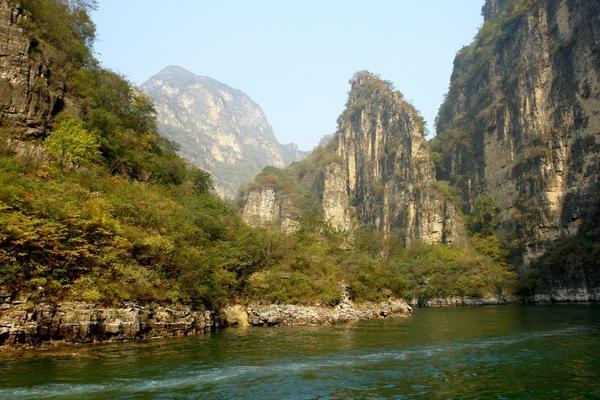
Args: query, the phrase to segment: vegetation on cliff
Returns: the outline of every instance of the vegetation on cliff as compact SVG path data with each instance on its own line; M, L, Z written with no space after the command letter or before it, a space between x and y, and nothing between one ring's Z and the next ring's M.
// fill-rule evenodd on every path
M39 42L38 50L57 59L65 75L66 97L45 138L23 142L5 133L0 139L0 289L34 298L71 299L104 304L126 301L190 304L215 308L229 301L245 299L273 302L336 304L340 299L340 284L345 281L354 300L378 300L393 296L489 295L512 287L514 277L495 241L476 238L460 246L418 245L405 250L399 238L361 230L350 236L327 228L317 208L311 177L332 160L327 150L317 150L311 157L312 162L292 165L288 170L267 169L258 177L292 198L302 216L298 231L287 237L267 229L252 229L243 224L233 207L217 198L211 191L211 176L179 159L172 144L157 135L152 104L122 77L100 66L91 53L94 28L85 11L90 2L24 1L22 5L31 15L25 23L30 35Z
M334 305L340 298L340 282L346 283L353 298L359 300L378 301L391 296L410 298L425 298L451 296L490 296L514 293L516 277L508 260L509 255L500 241L492 235L497 223L497 209L490 199L482 197L477 203L476 211L466 219L469 232L467 240L452 245L415 243L407 248L397 234L384 235L380 230L363 228L347 232L334 229L324 220L319 195L319 178L328 165L340 161L328 144L318 147L307 159L283 169L267 167L243 190L243 194L268 188L274 191L278 200L285 205L285 213L299 223L298 229L279 242L278 259L272 268L254 273L249 280L248 293L252 298L275 302L316 302ZM457 202L459 196L447 182L438 181L435 189L445 197ZM238 198L240 208L245 200ZM278 230L277 226L267 228Z
M430 142L436 165L436 174L439 179L447 180L462 189L467 189L470 170L472 175L481 174L482 158L483 135L497 112L503 109L510 100L501 88L487 88L484 83L489 77L491 64L503 56L503 48L506 42L511 39L511 35L520 19L535 3L529 0L510 0L501 8L500 12L484 24L471 44L462 48L455 57L450 87L440 108L435 122L437 134ZM465 93L473 94L466 97L465 104L461 104L460 110L455 109L456 103L462 99ZM515 71L510 77L506 77L507 81L513 82L518 78ZM461 192L465 195L470 194L467 190Z

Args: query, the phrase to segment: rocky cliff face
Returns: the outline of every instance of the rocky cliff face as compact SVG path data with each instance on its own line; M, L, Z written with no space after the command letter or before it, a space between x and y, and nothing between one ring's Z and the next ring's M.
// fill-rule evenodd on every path
M236 195L240 185L249 181L263 168L268 165L283 167L306 156L294 144L282 145L278 143L260 107L242 92L210 78L196 75L178 66L168 66L143 84L141 88L154 102L158 113L157 119L161 133L179 145L179 151L182 156L213 175L217 192L223 197L232 198Z
M65 89L64 78L60 73L61 69L56 67L56 61L43 52L41 44L38 40L29 35L24 26L30 17L17 3L0 0L0 128L10 129L10 134L25 137L38 136L47 130L51 116L57 113L62 108Z
M480 195L490 196L499 207L502 234L518 240L523 273L533 261L561 240L581 233L582 222L592 220L597 212L600 198L600 5L598 1L557 0L531 1L487 0L483 8L485 23L474 42L460 51L455 59L449 92L436 120L438 135L432 146L441 154L437 172L439 178L448 179L462 188L469 206Z
M298 221L302 211L313 210L321 215L333 229L348 231L360 226L398 235L406 244L418 240L430 243L440 242L445 243L452 242L462 235L462 225L451 200L443 196L436 186L433 164L423 134L423 121L414 108L402 99L402 95L376 76L367 72L360 72L353 77L346 109L338 120L338 130L328 144L284 172L266 171L245 191L242 201L243 219L252 225L276 224L287 230L297 226L288 221Z

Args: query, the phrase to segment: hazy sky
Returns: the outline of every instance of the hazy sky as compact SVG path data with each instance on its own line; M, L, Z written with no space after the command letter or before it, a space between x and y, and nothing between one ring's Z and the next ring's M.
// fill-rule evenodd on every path
M337 118L344 106L348 89L348 81L354 72L367 69L394 83L424 115L432 132L437 110L447 89L455 52L471 41L482 22L480 11L484 0L373 0L369 1L339 0L266 1L188 0L100 0L99 9L93 15L97 28L96 50L104 65L125 75L135 83L140 84L168 64L179 65L197 74L211 77L244 91L262 107L280 142L296 142L305 151L316 145L322 136L335 131Z

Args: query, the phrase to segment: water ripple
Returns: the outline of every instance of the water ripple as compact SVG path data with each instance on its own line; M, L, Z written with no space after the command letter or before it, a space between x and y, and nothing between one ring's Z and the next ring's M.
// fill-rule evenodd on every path
M102 383L51 383L30 387L8 388L0 389L0 398L23 399L43 399L87 396L164 393L184 388L198 390L217 383L231 381L258 382L285 376L303 374L314 378L330 371L343 375L343 370L362 369L367 368L375 370L378 364L395 364L401 362L429 368L431 377L442 377L441 373L428 362L417 362L434 358L438 361L445 355L450 357L454 353L469 350L478 350L501 346L506 346L547 337L572 336L589 332L591 328L585 327L571 327L557 330L521 333L508 336L481 338L444 343L435 345L385 349L384 351L357 352L346 354L338 354L286 360L259 365L227 365L211 368L202 367L202 365L184 365L161 374L156 379L144 378L114 378ZM525 356L529 353L525 349L520 354ZM398 369L393 371L397 375L402 372ZM419 390L424 389L417 384Z

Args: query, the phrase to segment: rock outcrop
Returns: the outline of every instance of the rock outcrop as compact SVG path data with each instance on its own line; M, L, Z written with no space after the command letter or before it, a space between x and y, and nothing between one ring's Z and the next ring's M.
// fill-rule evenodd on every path
M124 305L119 307L103 307L93 304L78 302L12 301L5 297L0 299L0 350L7 350L59 344L79 344L123 341L196 335L226 326L239 326L316 325L335 324L368 319L411 316L413 310L404 300L392 299L378 303L367 303L355 304L346 297L337 307L267 304L233 305L225 307L218 312L203 310L194 310L187 306L179 305L167 306L141 306L137 304Z
M299 226L298 218L296 214L292 214L289 210L293 207L290 202L283 199L274 187L267 185L268 186L249 191L245 194L242 212L243 220L251 226L258 227L275 226L288 234L297 230Z
M13 301L6 303L0 303L0 348L30 347L45 344L63 344L134 340L159 337L185 336L209 331L214 323L213 313L209 311L195 311L188 307L182 306L167 307L161 306L153 307L134 305L112 308L99 307L92 304L73 302L62 303Z
M222 312L227 325L254 326L296 326L336 324L362 320L393 317L406 317L412 314L412 307L403 300L391 298L385 301L375 302L354 303L349 297L348 288L344 283L341 288L342 293L341 300L335 307L330 307L318 305L266 304L250 304L244 308L239 305L226 307Z
M435 177L435 170L424 136L423 120L414 108L404 100L400 92L393 90L390 84L367 72L358 72L351 81L351 88L345 110L338 120L338 129L328 144L320 147L306 159L283 171L266 170L242 194L241 207L244 220L253 226L276 225L287 231L295 229L306 210L322 215L330 227L342 231L349 231L360 226L399 236L405 244L415 241L431 243L452 243L463 235L462 223L452 200L439 189Z
M299 150L295 144L283 145L279 144L261 108L244 93L208 77L198 76L178 66L168 66L141 85L141 89L153 100L157 111L157 120L161 133L178 145L180 155L213 175L217 193L226 198L234 198L241 185L249 181L267 165L282 167L305 157L306 153Z
M359 304L343 303L336 307L307 306L295 305L251 305L247 307L248 323L253 326L293 326L322 325L344 323L353 321L392 317L406 317L412 315L412 309L404 300L393 299L380 303L365 303Z
M576 285L572 286L567 286L558 284L547 291L543 293L539 293L529 296L524 299L527 302L541 303L560 302L600 302L600 285L589 289L585 286L580 286Z
M58 62L43 51L41 42L31 35L23 26L31 18L17 2L13 3L6 0L0 0L0 128L14 137L33 137L42 135L48 130L51 117L63 108L65 89L64 77L60 74L63 69L57 68Z
M500 233L519 245L517 262L522 273L529 273L540 256L566 239L583 234L583 221L591 221L586 225L591 231L599 229L597 219L600 195L600 2L567 0L519 1L487 0L483 8L485 23L473 43L459 52L455 60L449 92L436 120L438 134L433 146L440 154L437 170L438 178L449 180L462 189L467 204L472 206L476 198L481 195L491 197L499 208ZM564 282L573 271L563 265L555 267L556 273L551 279ZM569 291L576 292L578 286L589 287L590 272L586 271Z
M440 297L419 299L415 298L411 299L410 304L416 307L447 307L470 306L500 305L517 302L517 297L511 297L507 298L500 296L481 297L463 296L449 296L447 297Z

